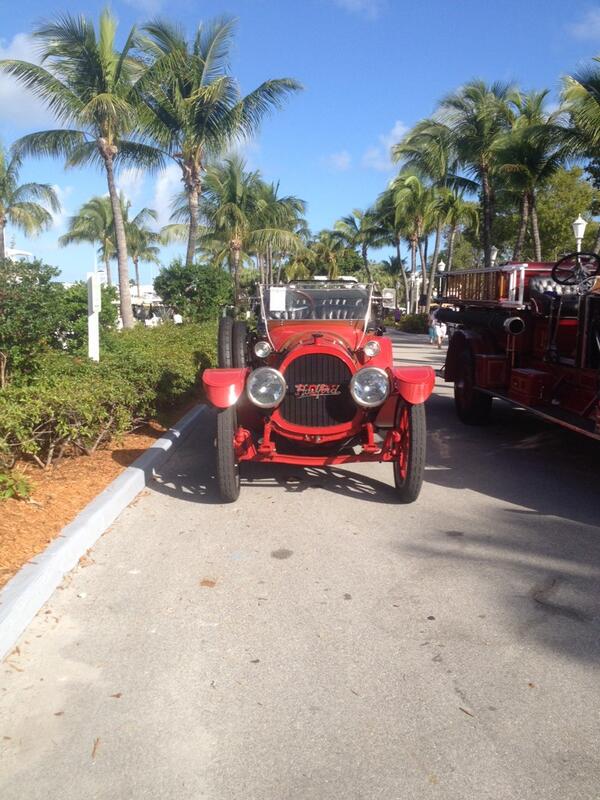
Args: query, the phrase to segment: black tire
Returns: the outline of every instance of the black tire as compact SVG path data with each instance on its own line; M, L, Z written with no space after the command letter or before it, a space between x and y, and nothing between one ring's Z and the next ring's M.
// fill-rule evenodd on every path
M424 404L411 405L399 397L396 410L395 421L395 429L401 431L404 456L393 462L394 479L399 502L406 504L414 502L419 496L423 484L426 453L426 417Z
M234 442L234 437L237 426L237 417L235 405L225 409L218 410L217 417L217 445L216 449L217 473L217 482L222 502L231 503L238 499L240 491L240 485L239 466L235 455Z
M233 365L232 353L233 325L233 319L228 316L223 316L219 318L218 339L218 366L222 368L231 368Z
M245 322L236 320L233 324L232 335L232 367L245 367L248 365L247 344L247 326Z
M489 421L492 405L492 396L477 390L475 386L475 361L472 351L466 347L461 353L458 359L457 374L454 384L454 392L455 406L458 417L464 424L473 425L483 425Z

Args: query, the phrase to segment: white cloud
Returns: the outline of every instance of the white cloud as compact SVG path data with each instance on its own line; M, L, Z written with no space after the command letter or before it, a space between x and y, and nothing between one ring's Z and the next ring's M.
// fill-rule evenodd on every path
M159 175L156 181L154 197L152 207L157 211L158 217L158 223L161 227L169 223L169 219L171 212L171 204L175 195L182 191L181 172L180 168L175 164L171 164Z
M387 0L333 0L336 5L341 8L352 13L356 13L368 18L374 19L380 16L386 5Z
M117 183L119 190L123 192L127 198L133 203L138 199L144 186L144 180L145 176L143 171L134 167L130 167L123 170L118 177Z
M571 24L567 25L567 30L572 37L583 40L600 40L600 7L589 9L579 21Z
M393 167L390 155L390 151L393 145L400 141L409 129L402 121L397 120L392 128L388 133L379 135L378 139L378 143L367 148L362 158L362 165L366 168L384 172L390 171Z
M0 120L7 122L18 129L28 129L52 126L57 126L55 119L42 102L31 92L24 89L23 85L7 74L0 73ZM0 59L13 59L39 63L39 58L32 37L24 33L17 33L8 44L0 40Z
M333 153L328 156L324 159L325 164L333 171L346 171L350 168L352 159L350 153L346 150L341 150L341 151Z

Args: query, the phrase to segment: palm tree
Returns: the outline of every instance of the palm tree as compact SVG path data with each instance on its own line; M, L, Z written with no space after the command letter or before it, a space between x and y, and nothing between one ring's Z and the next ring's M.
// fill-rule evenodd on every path
M423 238L430 230L433 217L435 195L432 187L425 185L417 175L401 174L394 179L391 185L396 210L395 223L397 227L405 230L405 234L410 244L411 256L411 274L416 274L416 260L417 250L419 253L422 273L425 280L427 274L425 253L423 246Z
M239 301L240 271L242 264L251 261L252 253L279 252L295 253L303 247L300 237L293 231L289 229L287 216L278 218L269 204L265 213L265 188L258 172L246 172L243 160L235 156L225 159L223 164L208 167L205 177L205 189L201 212L206 222L206 231L199 241L200 247L212 252L216 264L227 261L234 280L236 306ZM277 203L279 210L287 205Z
M322 266L326 267L328 279L335 279L339 277L339 258L346 246L343 240L339 235L339 231L322 230L315 241L311 243L309 249L311 253L310 259L312 262L313 271ZM371 280L371 273L368 271L369 280Z
M161 166L163 157L153 149L128 138L136 128L139 108L133 91L146 66L132 54L136 41L135 29L131 29L121 50L117 50L116 36L117 22L107 8L101 13L97 32L92 22L83 16L61 15L55 21L39 26L33 34L39 45L42 65L16 60L0 60L0 66L43 100L63 127L27 135L17 142L18 153L65 158L67 166L78 166L90 163L100 164L105 169L115 228L119 281L121 317L125 328L133 327L134 322L130 299L126 237L115 178L115 167L122 163L133 162L137 166Z
M431 184L433 195L439 192L444 195L450 188L454 191L475 191L477 187L474 182L459 174L459 164L452 132L448 126L435 119L424 119L415 125L398 144L392 148L392 156L394 160L403 162L402 173L415 174L424 182ZM435 230L434 249L428 278L426 310L429 311L435 285L435 278L441 245L443 222L442 216L437 214L435 202L432 208L433 217L431 221Z
M563 90L563 98L573 126L571 132L570 143L576 153L589 158L596 159L600 156L600 56L595 56L591 65L581 69L572 76L568 76L564 79ZM596 254L600 254L600 226L599 226L593 249Z
M257 187L254 227L259 230L277 232L286 230L300 238L306 239L308 231L304 215L306 211L306 202L295 196L279 196L279 183L266 183L260 180ZM272 243L267 241L264 253L258 250L256 255L259 265L259 271L263 274L263 262L265 269L265 277L267 282L274 282L274 259L278 260L277 283L281 279L282 260L287 254L285 247L275 252ZM294 242L294 250L298 250L298 243Z
M462 195L448 188L439 194L434 202L440 219L448 229L446 234L447 250L447 271L452 270L456 232L463 225L471 227L477 233L479 225L479 209L476 203L466 201Z
M55 191L50 185L37 183L19 183L19 176L21 165L21 161L18 155L11 155L0 146L0 263L6 259L5 234L6 227L9 223L30 235L38 233L52 223L52 215L43 203L50 207L52 212L59 212L60 204Z
M135 277L138 297L141 293L139 271L139 261L147 263L159 263L158 255L159 251L158 244L161 240L161 235L150 227L151 222L156 223L158 214L155 210L148 208L143 208L133 219L129 221L129 211L131 204L127 202L123 213L129 255L134 263Z
M494 181L497 164L496 152L499 138L508 130L514 117L514 106L520 97L512 85L495 82L489 86L479 79L467 84L441 102L439 109L440 120L450 130L452 146L455 150L458 161L479 183L481 195L483 223L482 238L485 268L491 267L492 230L494 214Z
M388 187L378 198L374 208L374 211L380 232L381 243L394 246L396 250L396 255L394 262L398 271L402 278L405 296L408 298L409 294L409 289L407 275L401 255L401 242L404 232L401 222L397 217L396 212L396 205L394 195L394 191Z
M287 78L267 80L243 98L237 83L227 72L234 24L231 20L219 20L207 26L200 25L192 42L188 43L183 29L164 21L156 20L144 27L148 37L143 45L154 61L138 87L145 108L143 134L161 153L175 161L180 168L189 207L189 229L186 264L191 264L195 253L199 232L198 210L207 156L222 154L235 140L242 140L255 133L267 111L281 106L285 97L302 87L295 81Z
M343 217L334 224L334 231L347 246L358 249L362 257L364 268L370 282L374 281L368 259L368 248L381 244L381 236L377 221L376 215L372 209L365 211L354 209L351 214Z
M543 108L549 90L543 90L521 95L516 104L519 113L513 123L511 131L499 139L497 153L499 164L499 173L507 178L509 187L519 196L520 218L518 233L513 253L513 260L521 259L527 228L530 221L534 250L534 259L541 262L542 250L537 213L536 193L561 168L572 154L572 144L560 122L563 112L561 108L549 113Z
M60 247L84 242L98 245L98 252L104 265L108 286L112 285L110 261L114 256L115 252L114 230L111 199L107 196L93 197L82 206L75 215L69 219L67 233L58 238Z

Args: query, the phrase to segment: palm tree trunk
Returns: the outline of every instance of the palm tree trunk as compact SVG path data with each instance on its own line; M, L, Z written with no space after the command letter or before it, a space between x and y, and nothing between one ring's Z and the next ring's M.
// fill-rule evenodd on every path
M522 257L522 253L529 219L529 199L527 193L523 192L520 202L520 220L518 232L512 257L513 261L520 261Z
M361 244L361 254L363 262L364 268L368 277L368 281L373 284L373 277L370 268L368 260L368 247L366 243Z
M417 237L413 234L410 239L411 251L411 283L412 291L414 291L416 284L415 280L417 261ZM413 300L411 295L409 313L416 312L416 308L417 304Z
M103 257L104 264L105 268L105 272L108 286L112 286L112 280L110 264L110 257L106 252Z
M194 259L198 236L198 219L199 197L200 191L199 186L193 185L188 190L188 200L190 220L186 257L186 267L191 267Z
M2 262L6 259L5 238L5 233L6 221L3 217L0 221L0 262Z
M400 245L400 237L397 237L395 242L396 248L396 252L399 269L401 273L403 281L405 296L406 305L408 310L409 294L409 290L408 281L407 277L406 272L402 263Z
M239 305L240 289L240 260L241 242L239 238L233 238L230 243L231 263L233 268L234 286L234 304L236 311Z
M141 293L139 273L139 258L134 256L133 260L135 272L135 276L137 289L138 297L141 297Z
M113 216L116 243L120 304L120 313L124 329L133 328L134 323L129 284L129 274L126 238L120 202L114 178L113 161L115 148L109 148L102 145L100 151L104 160L107 176L107 181Z
M442 222L438 221L436 228L434 250L427 291L427 297L425 313L429 313L431 303L435 286L437 267L439 256L440 245L442 229Z
M541 244L535 194L532 191L529 195L529 203L531 219L531 227L534 246L534 257L535 261L540 262L542 259Z
M449 272L452 268L453 263L454 247L456 232L456 225L451 225L448 235L448 258L447 271Z
M491 250L492 244L491 240L492 230L492 214L491 189L489 179L489 175L487 167L481 166L482 195L483 224L482 237L482 242L484 254L484 268L492 268Z

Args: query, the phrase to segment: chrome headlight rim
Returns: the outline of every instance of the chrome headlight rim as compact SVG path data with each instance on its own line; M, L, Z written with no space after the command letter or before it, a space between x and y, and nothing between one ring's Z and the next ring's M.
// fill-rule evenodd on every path
M269 367L259 367L251 372L248 376L246 382L246 394L249 400L257 407L263 409L269 409L277 407L284 400L287 389L287 384L281 372L275 368ZM256 381L257 376L267 374L275 376L281 388L281 396L273 402L271 401L266 402L255 396L251 392L252 383Z
M268 357L273 351L271 344L265 340L258 340L254 345L253 349L254 353L257 358L264 359Z
M350 393L355 403L364 408L374 408L382 405L389 397L391 388L389 376L385 369L378 367L365 367L360 369L352 376L349 387ZM355 390L356 384L366 372L375 372L385 379L386 385L386 390L383 398L372 402L365 402L364 399L357 397Z
M381 346L379 342L373 339L368 341L364 346L363 349L364 354L369 358L371 358L379 354L381 350Z

